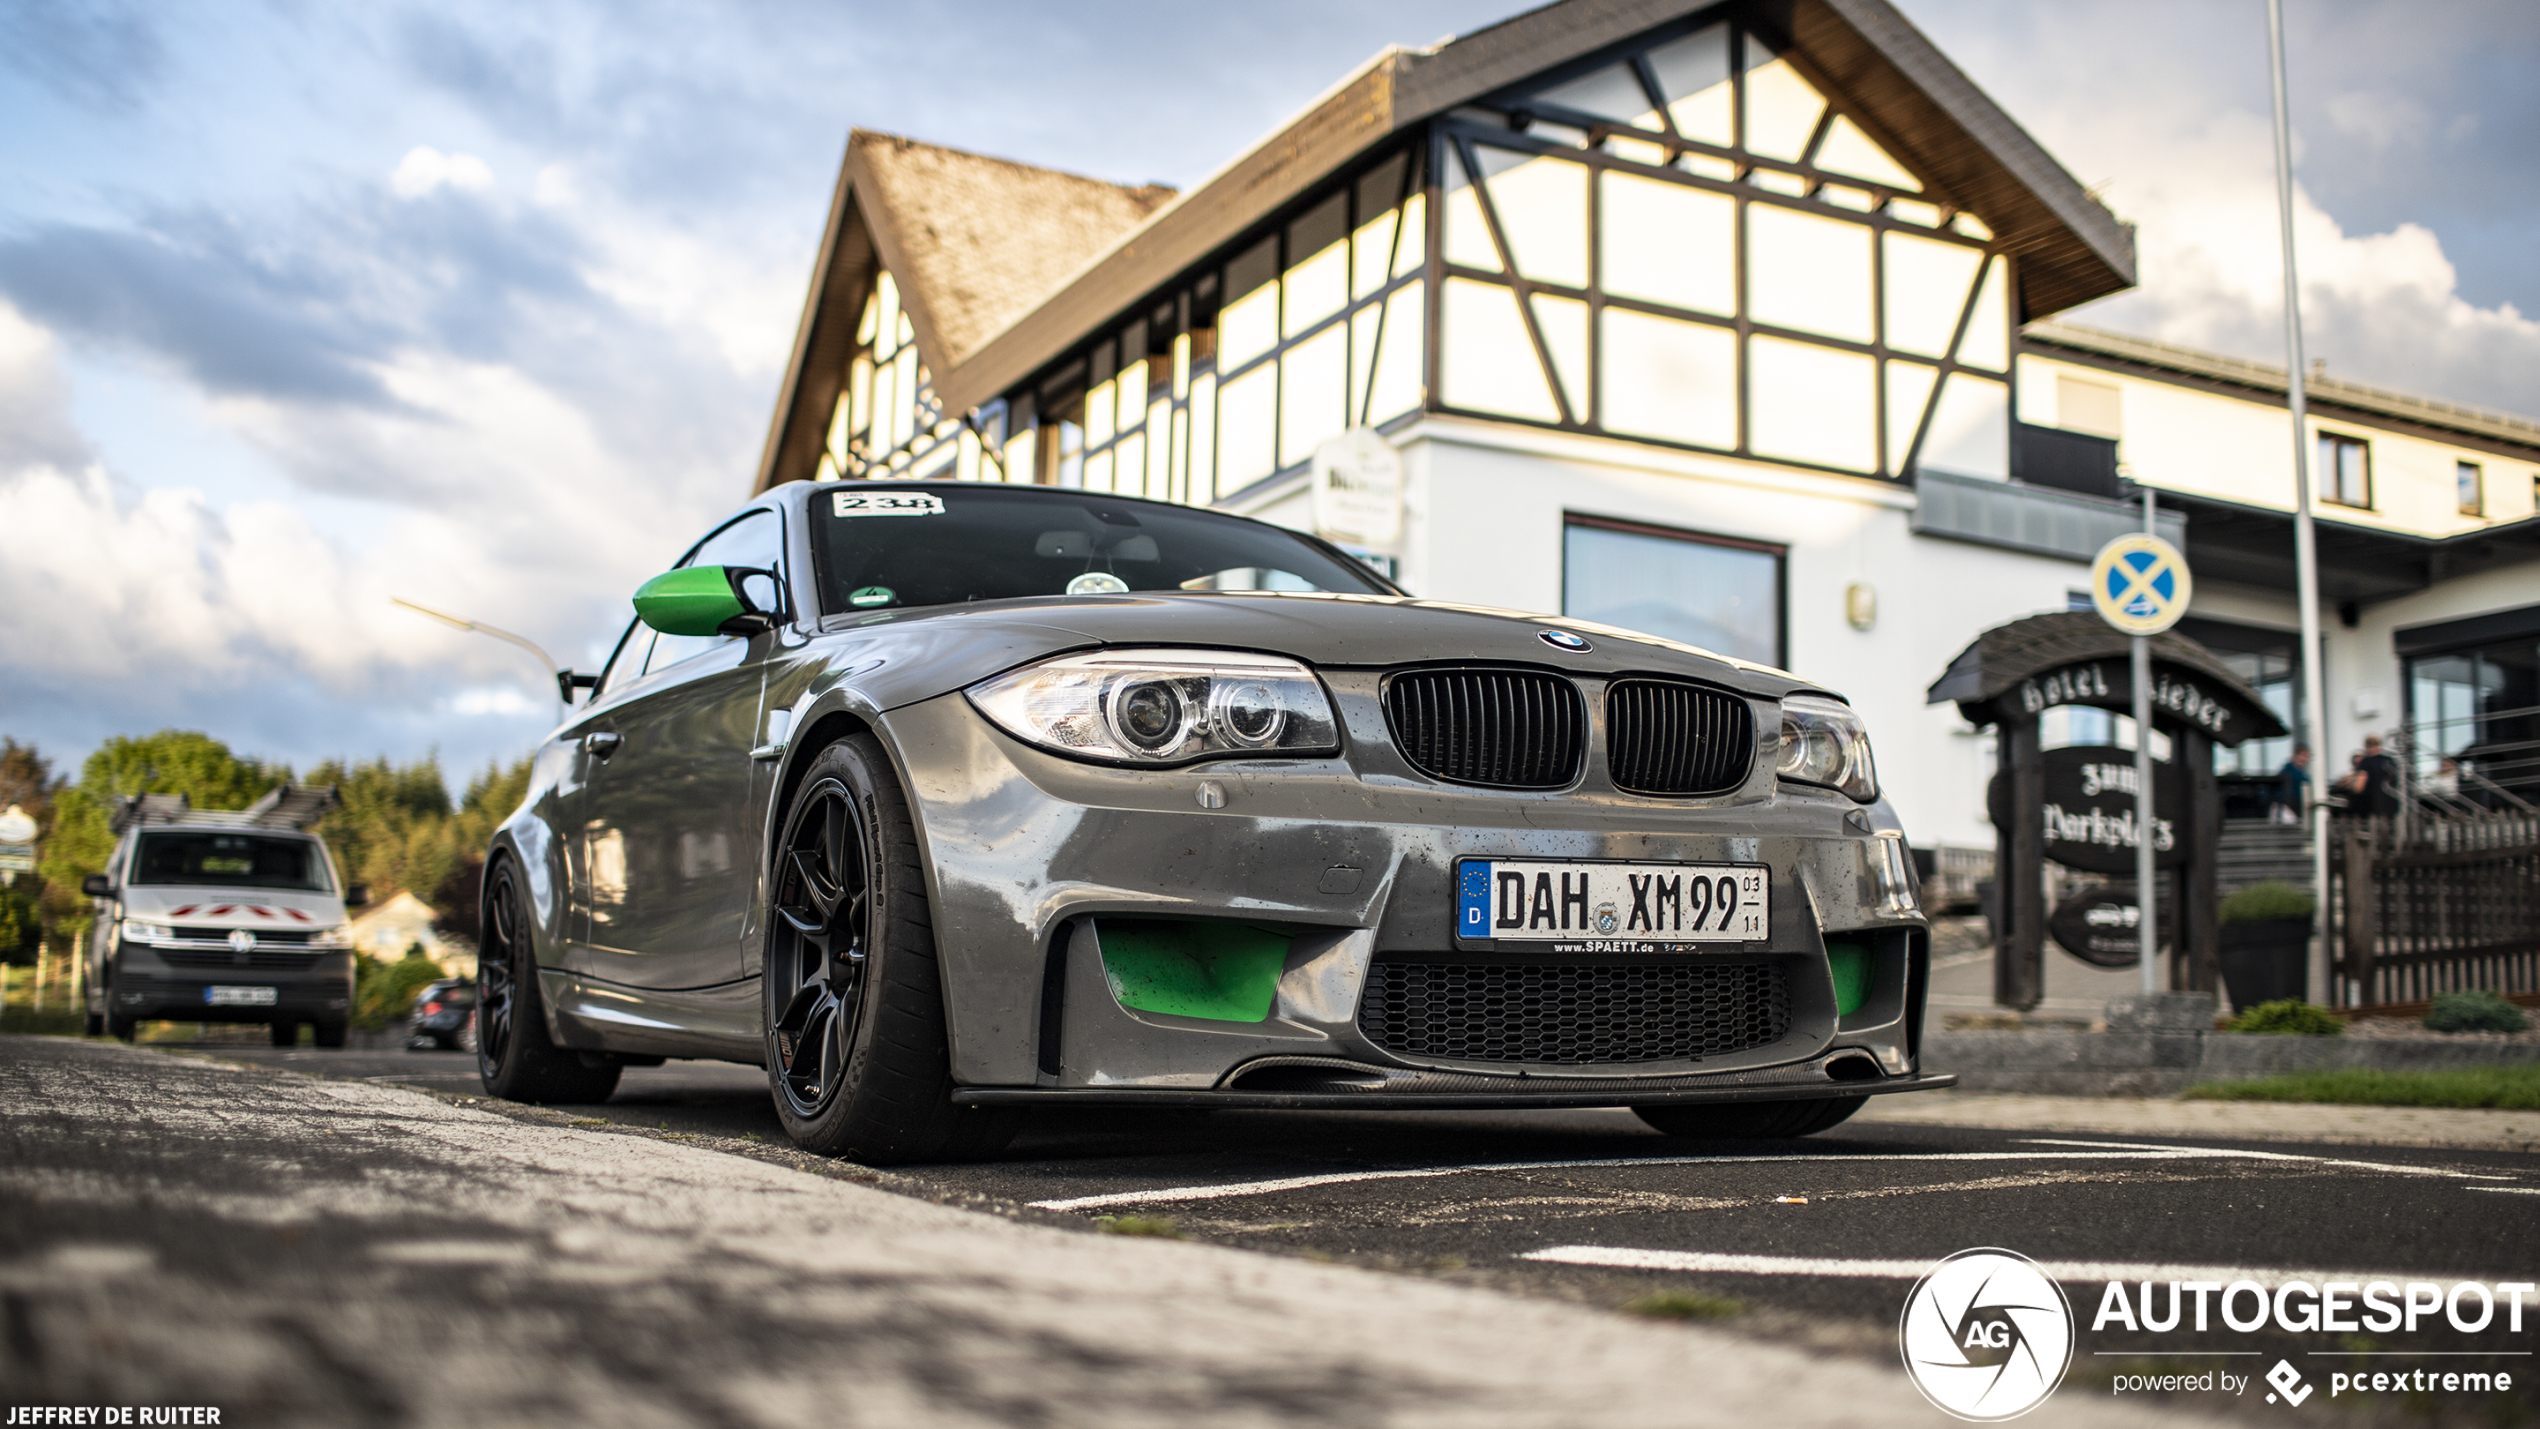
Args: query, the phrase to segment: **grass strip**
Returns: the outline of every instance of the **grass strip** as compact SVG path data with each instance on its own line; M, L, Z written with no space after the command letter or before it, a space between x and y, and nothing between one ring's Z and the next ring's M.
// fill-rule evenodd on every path
M2203 1083L2189 1088L2183 1095L2189 1099L2287 1102L2449 1108L2540 1110L2540 1064L2427 1071L2350 1069L2294 1074L2255 1080Z

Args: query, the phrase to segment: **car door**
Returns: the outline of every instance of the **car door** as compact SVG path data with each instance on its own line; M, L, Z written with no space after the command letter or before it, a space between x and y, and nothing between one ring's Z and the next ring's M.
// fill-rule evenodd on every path
M593 757L581 817L582 902L588 917L579 961L595 977L638 987L681 990L739 980L757 837L754 745L773 634L688 637L638 630L635 644L649 637L639 672L583 721L583 744ZM764 608L782 610L785 589L782 518L776 511L749 512L713 533L680 563L778 571L772 581L753 577L750 591Z

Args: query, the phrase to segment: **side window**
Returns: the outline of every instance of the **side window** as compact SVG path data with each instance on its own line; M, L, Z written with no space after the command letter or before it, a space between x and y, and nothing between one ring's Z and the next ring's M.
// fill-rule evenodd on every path
M655 635L638 620L633 620L613 651L590 698L595 703L609 694L612 689L635 678L643 669Z
M679 563L681 567L716 565L782 571L782 524L775 513L762 510L750 513L716 531ZM737 637L722 636L678 636L657 633L642 668L648 674L693 657ZM780 578L761 577L750 577L744 586L751 599L765 609L780 608L785 587Z

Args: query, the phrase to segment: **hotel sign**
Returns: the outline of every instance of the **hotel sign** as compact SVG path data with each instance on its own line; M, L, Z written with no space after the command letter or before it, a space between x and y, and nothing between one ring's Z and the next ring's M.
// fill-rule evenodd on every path
M2194 726L2219 743L2234 746L2268 723L2265 713L2232 691L2221 689L2192 672L2155 659L2152 672L2151 707L2156 718ZM2061 666L2024 680L2007 698L2019 713L2033 716L2056 705L2085 705L2129 714L2132 706L2132 682L2128 661L2113 657Z

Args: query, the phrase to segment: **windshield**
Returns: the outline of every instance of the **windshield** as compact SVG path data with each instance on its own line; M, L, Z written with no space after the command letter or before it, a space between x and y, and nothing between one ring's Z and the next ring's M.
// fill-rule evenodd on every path
M1356 562L1276 527L1188 508L993 485L948 483L926 490L851 487L822 493L810 502L824 610L842 612L1037 596L1187 590L1253 590L1393 593Z
M324 893L332 891L324 857L314 841L293 836L204 831L143 833L133 861L130 883L145 885L209 886Z

